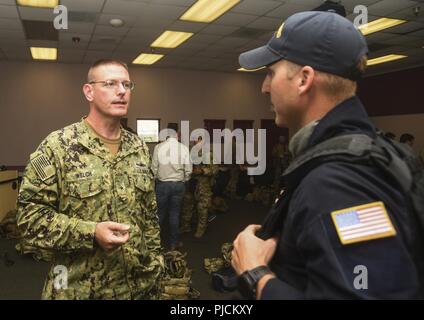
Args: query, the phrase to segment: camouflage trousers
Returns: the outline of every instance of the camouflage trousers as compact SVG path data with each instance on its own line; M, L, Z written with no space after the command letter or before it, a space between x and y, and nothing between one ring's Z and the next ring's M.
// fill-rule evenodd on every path
M208 212L211 206L212 200L212 192L210 184L199 181L194 192L194 194L190 192L186 192L184 197L183 204L183 208L181 216L181 232L190 232L193 215L195 213L197 213L197 224L196 231L194 236L198 238L202 237L207 228L208 216Z

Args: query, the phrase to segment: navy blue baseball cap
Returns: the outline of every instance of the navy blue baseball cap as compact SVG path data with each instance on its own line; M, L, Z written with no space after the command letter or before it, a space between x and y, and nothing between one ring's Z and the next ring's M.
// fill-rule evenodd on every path
M251 50L240 55L239 62L243 68L250 70L270 65L280 60L284 59L302 66L308 65L316 70L336 75L353 80L360 78L362 72L356 68L361 58L369 52L364 36L349 20L333 12L306 11L294 14L288 18L274 34L270 41L265 46Z

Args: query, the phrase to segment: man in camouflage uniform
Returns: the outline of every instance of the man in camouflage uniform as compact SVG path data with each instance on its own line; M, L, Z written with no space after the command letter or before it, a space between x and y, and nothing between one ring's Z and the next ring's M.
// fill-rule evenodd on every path
M218 171L218 166L213 163L213 157L211 153L206 153L202 154L202 149L199 155L203 160L201 164L193 165L192 178L195 180L196 186L193 194L189 191L185 194L181 219L181 230L183 233L191 231L191 221L193 216L193 212L197 211L197 227L194 236L196 238L201 238L206 231L208 220L208 212L212 203L212 190L215 180L215 176ZM196 143L202 143L202 139L199 139ZM209 159L209 162L204 160Z
M126 64L111 60L100 60L91 67L88 76L88 83L83 86L84 94L90 105L89 115L78 122L50 134L30 157L30 161L25 171L18 199L18 209L17 224L23 236L30 245L53 253L53 263L43 290L42 299L148 299L153 294L156 282L163 269L158 221L149 154L145 143L136 136L120 127L120 118L126 114L134 85L130 80Z

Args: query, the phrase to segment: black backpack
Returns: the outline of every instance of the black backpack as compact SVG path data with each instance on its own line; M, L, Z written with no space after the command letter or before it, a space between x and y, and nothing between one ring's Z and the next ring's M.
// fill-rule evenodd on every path
M418 158L414 155L403 145L384 137L383 133L379 131L374 139L364 134L353 134L338 136L327 140L314 146L295 158L283 174L284 181L286 188L269 212L262 224L262 228L257 232L257 236L263 239L267 239L276 235L283 227L291 196L304 177L312 170L322 164L334 161L338 161L351 163L366 164L380 168L381 172L407 196L408 209L414 216L410 218L417 223L418 234L424 238L424 170ZM424 283L424 262L422 258L423 254L424 241L412 244L410 249ZM234 272L233 277L237 277Z

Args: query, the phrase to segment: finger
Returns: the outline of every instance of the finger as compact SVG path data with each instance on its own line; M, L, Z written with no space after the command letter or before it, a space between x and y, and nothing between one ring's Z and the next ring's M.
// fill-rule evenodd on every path
M253 224L248 226L247 226L244 231L251 233L253 233L253 234L261 228L261 225Z
M113 245L121 245L127 242L128 238L128 236L119 236L112 235L114 236L111 236L109 243Z
M277 239L275 238L269 238L271 239L267 239L265 242L268 247L276 247L277 243Z
M114 222L110 222L108 226L108 227L110 230L123 231L128 231L130 228L130 226L125 224L116 223Z

